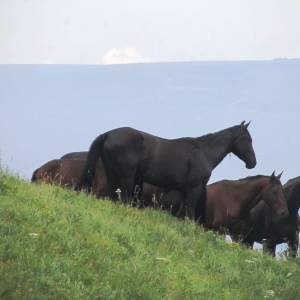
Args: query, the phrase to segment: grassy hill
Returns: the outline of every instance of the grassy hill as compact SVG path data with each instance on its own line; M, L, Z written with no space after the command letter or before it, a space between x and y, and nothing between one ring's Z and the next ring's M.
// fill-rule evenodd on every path
M81 194L64 190L55 186L32 184L6 171L0 171L0 299L152 299L267 299L298 299L300 292L300 263L299 258L295 260L277 260L266 254L262 254L256 250L247 250L237 243L229 244L221 237L203 229L192 222L185 222L177 220L167 213L150 209L142 210Z

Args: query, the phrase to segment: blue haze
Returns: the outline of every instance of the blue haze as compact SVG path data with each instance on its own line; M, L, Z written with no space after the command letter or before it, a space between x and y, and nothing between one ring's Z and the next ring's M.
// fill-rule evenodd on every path
M252 122L249 127L258 163L255 169L247 170L242 162L233 155L228 157L214 170L210 182L226 178L236 179L251 175L278 173L284 170L282 178L283 182L298 175L299 146L300 110L300 59L290 60L280 59L272 61L163 63L100 66L50 65L0 65L0 144L2 163L19 172L22 177L30 178L33 170L47 161L71 151L87 150L95 137L108 130L123 126L130 126L166 138L174 138L186 136L196 137L221 130L240 123L244 120Z

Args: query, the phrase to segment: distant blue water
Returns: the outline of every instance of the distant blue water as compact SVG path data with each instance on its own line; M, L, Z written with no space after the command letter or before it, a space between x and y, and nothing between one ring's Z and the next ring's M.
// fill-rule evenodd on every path
M118 65L0 65L0 153L3 164L29 180L34 170L46 162L72 151L88 150L91 143L98 135L111 129L123 126L130 126L166 138L175 138L187 136L195 137L214 132L239 124L244 120L251 121L249 129L252 136L258 163L255 169L248 170L240 160L233 155L226 158L213 172L210 183L224 178L235 179L258 174L270 175L275 170L278 175L283 169L282 183L294 177L299 176L300 142L299 130L300 126L300 59L270 61L162 63Z

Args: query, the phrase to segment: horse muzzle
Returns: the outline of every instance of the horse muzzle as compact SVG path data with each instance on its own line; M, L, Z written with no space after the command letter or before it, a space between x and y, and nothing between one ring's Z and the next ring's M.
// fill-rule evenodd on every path
M243 161L245 162L246 166L247 169L251 169L255 167L257 163L256 158L254 152L253 154L248 152L244 157Z
M246 163L246 167L247 169L251 169L255 167L257 163L256 160L254 160Z

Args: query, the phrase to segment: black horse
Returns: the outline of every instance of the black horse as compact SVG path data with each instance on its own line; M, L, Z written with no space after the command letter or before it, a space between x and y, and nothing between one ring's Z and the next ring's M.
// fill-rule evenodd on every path
M270 207L265 205L262 201L255 206L251 211L251 221L245 233L244 243L248 244L249 246L253 247L254 242L262 243L264 250L269 251L274 257L275 255L276 245L283 243L288 243L290 255L296 257L298 251L299 241L299 232L300 220L298 211L300 207L300 177L295 177L297 178L290 179L287 183L283 185L283 193L287 204L289 215L288 217L280 222L274 222L275 212Z
M240 124L215 133L196 138L189 137L170 140L157 137L141 131L126 127L111 130L97 137L91 144L85 166L75 187L76 190L92 186L93 178L97 161L100 155L108 178L107 183L106 196L112 199L116 197L116 189L120 187L124 201L133 196L135 186L145 182L162 188L166 191L173 189L181 192L184 198L188 218L197 220L201 217L203 223L205 216L206 194L206 185L214 168L221 162L228 153L232 153L245 162L247 168L254 168L256 164L256 157L252 145L252 139L247 129L250 123L244 121Z

